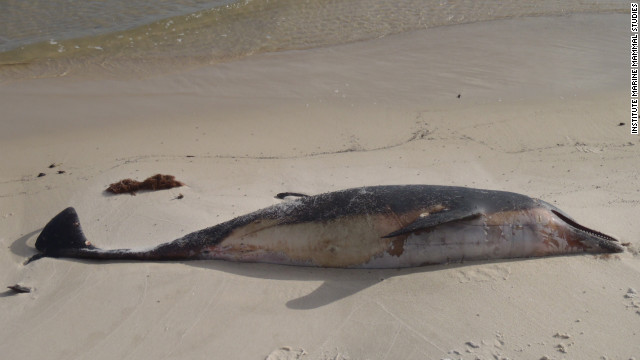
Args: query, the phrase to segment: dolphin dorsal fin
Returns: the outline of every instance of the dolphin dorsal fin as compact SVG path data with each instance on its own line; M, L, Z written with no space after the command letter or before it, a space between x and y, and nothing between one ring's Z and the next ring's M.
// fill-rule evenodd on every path
M402 228L383 236L383 238L389 238L431 228L447 223L458 221L468 220L482 215L481 211L477 209L460 209L458 210L445 210L435 213L430 213L419 217L411 223Z
M309 195L301 193L293 192L284 192L282 193L278 193L275 197L275 198L280 199L284 199L287 197L309 197Z

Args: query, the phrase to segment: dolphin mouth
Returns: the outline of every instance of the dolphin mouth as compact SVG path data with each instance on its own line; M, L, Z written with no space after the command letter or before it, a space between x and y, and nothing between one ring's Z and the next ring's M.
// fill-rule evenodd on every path
M587 227L580 224L558 211L553 209L550 210L562 220L577 231L582 233L586 235L589 242L594 241L598 247L609 252L623 252L624 248L617 239L613 237Z

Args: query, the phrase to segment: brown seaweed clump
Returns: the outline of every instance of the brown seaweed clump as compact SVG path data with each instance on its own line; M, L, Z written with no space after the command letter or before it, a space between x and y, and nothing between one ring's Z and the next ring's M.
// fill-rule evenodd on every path
M157 174L148 178L141 182L131 179L125 179L115 183L110 184L108 188L105 191L117 194L129 193L134 196L137 191L146 190L153 191L173 188L183 186L182 182L175 180L175 176L169 175Z

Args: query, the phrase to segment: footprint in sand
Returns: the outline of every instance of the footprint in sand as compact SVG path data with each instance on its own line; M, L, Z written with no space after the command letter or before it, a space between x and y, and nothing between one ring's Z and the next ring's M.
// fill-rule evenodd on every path
M288 346L284 346L271 352L266 358L265 360L295 360L302 359L308 353L303 349L299 348L295 349Z
M460 283L477 282L483 282L501 280L506 280L509 278L511 271L509 266L505 265L489 265L485 266L480 266L462 269L455 272L453 275Z

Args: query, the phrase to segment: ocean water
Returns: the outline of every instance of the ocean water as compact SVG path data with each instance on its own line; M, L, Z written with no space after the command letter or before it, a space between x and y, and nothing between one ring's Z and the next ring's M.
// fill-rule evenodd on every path
M228 61L259 53L319 47L377 38L407 31L482 21L531 16L564 15L585 12L596 13L629 12L629 3L625 1L570 0L566 1L544 0L525 2L517 0L202 0L158 0L154 1L132 0L0 0L0 78L13 77L58 76L82 69L101 69L109 73L130 72L144 72L150 68L170 68Z

